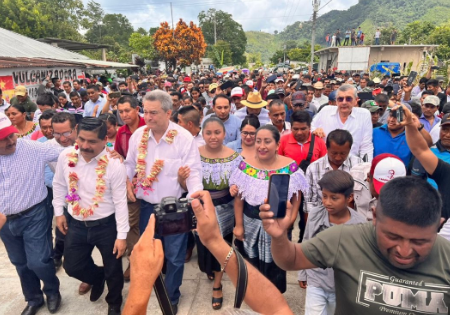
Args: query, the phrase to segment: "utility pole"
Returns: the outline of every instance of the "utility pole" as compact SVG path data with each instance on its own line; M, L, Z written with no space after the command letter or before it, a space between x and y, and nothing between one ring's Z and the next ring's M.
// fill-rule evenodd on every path
M171 16L172 23L173 35L173 39L174 37L174 33L175 31L173 21L173 13L172 6L172 2L170 2Z
M214 9L214 44L216 44L217 40L216 25L217 24L216 21L216 9Z
M283 46L284 50L284 55L283 68L283 70L286 63L286 44Z
M317 15L318 13L320 4L320 0L313 0L313 8L312 25L312 29L311 48L311 54L310 63L311 69L312 71L314 60L314 49L315 43L316 23Z

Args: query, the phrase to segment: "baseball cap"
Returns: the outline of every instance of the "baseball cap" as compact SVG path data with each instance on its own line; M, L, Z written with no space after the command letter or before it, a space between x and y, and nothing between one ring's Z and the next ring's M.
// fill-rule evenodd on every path
M243 95L243 91L241 87L236 87L231 90L231 97L237 96L238 97L242 97Z
M254 86L254 82L251 80L247 80L245 83L247 86L252 87Z
M330 101L336 101L337 92L336 91L332 91L329 95L328 97Z
M361 107L367 109L372 113L376 112L382 108L378 106L376 102L372 100L367 100L369 101L364 102Z
M306 102L306 96L303 91L298 91L294 93L293 92L291 99L291 101L293 105L300 104L305 104Z
M275 81L275 83L282 82L284 82L284 80L281 76L279 79L278 77Z
M187 77L184 77L183 82L191 82L191 78L189 76L185 76Z
M450 113L450 102L446 103L445 103L443 107L442 112L445 114Z
M286 94L284 89L283 88L279 88L275 90L275 94L280 94L285 95Z
M209 92L210 92L218 87L218 84L217 83L213 83L209 85Z
M18 130L14 127L9 119L4 113L0 113L0 140L1 140L13 133L18 133Z
M375 77L372 81L376 84L382 83L381 82L381 80L380 79L376 77L376 79Z
M25 86L17 86L15 89L15 95L18 96L25 96L27 92L27 90Z
M406 176L406 169L404 164L400 158L392 154L385 153L377 156L373 159L370 171L373 180L373 184L376 192L379 194L382 187L389 181L395 178L400 177Z
M164 87L171 87L172 85L172 83L168 81L167 80L164 84Z
M450 113L448 113L444 115L441 121L441 126L444 125L449 125L450 123Z
M429 95L424 99L423 104L431 104L435 106L439 106L440 102L440 99L436 96L433 95Z
M270 76L266 79L266 83L271 83L275 82L276 78L277 80L277 76L278 75L274 74Z

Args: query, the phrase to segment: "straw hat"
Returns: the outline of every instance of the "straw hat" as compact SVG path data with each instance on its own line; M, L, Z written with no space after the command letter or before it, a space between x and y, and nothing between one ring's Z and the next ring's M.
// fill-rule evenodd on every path
M256 109L265 107L267 104L267 102L263 100L260 93L255 91L256 92L250 92L246 100L241 101L241 105L242 104L250 108L252 108Z

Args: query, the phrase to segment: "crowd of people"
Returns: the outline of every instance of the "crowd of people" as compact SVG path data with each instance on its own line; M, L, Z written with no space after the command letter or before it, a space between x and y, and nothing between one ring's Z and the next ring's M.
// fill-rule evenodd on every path
M248 265L248 279L245 300L255 312L267 314L292 314L282 294L287 289L286 270L297 270L299 287L306 290L305 314L448 314L450 277L447 258L450 250L450 180L450 87L432 78L431 70L416 84L408 85L406 76L373 78L367 73L310 70L306 74L278 73L258 69L248 74L235 71L222 76L211 72L186 74L179 71L111 79L96 77L71 82L53 78L44 81L34 104L24 86L17 86L10 104L0 96L0 227L0 235L11 262L16 268L27 304L22 315L35 315L46 302L49 313L57 313L63 300L56 271L62 267L69 276L80 280L79 295L90 293L90 302L99 300L107 283L107 314L145 314L153 283L163 268L165 286L173 313L177 314L185 262L189 261L196 246L199 268L211 282L211 308L218 311L223 305L222 278L225 271L236 286L239 276L235 251L242 253ZM191 232L165 236L155 233L155 208L164 197L193 198L192 207L197 217L197 229ZM289 174L288 204L285 218L274 219L267 201L269 179L274 174ZM122 292L125 281L131 281L129 295L122 312ZM96 247L102 256L103 266L97 266L91 256ZM294 243L292 233L298 217L299 243ZM131 261L123 271L122 257Z
M359 26L358 29L353 28L351 29L347 29L345 32L338 29L333 33L329 33L325 36L325 40L327 47L336 47L341 46L341 41L342 35L344 38L342 46L357 46L364 45L364 41L366 40L366 35ZM382 34L380 28L377 28L374 34L373 40L373 45L380 45L381 35ZM389 40L389 45L395 45L397 41L398 33L396 29L393 29L390 35Z

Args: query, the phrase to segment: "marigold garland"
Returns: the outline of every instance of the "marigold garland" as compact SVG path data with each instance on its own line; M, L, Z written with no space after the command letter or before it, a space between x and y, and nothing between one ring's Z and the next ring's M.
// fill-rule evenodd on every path
M134 191L136 194L140 187L144 192L145 195L148 195L148 191L153 191L152 186L153 182L157 180L157 176L161 171L164 165L164 160L158 159L155 162L152 166L150 172L148 176L146 176L146 159L148 147L148 141L150 129L147 126L144 130L140 143L138 147L138 154L136 168L137 177ZM166 135L165 139L167 143L172 144L174 140L174 137L178 134L177 130L169 130Z
M106 183L104 179L104 175L106 174L106 168L109 162L107 155L103 155L98 161L98 165L95 169L97 176L96 182L95 195L92 200L94 202L87 208L82 208L79 203L80 197L78 194L78 183L79 179L77 173L73 172L69 172L69 194L65 198L67 203L72 204L72 211L75 216L82 215L84 219L94 214L94 210L99 207L99 203L103 201L103 197L106 190ZM67 154L69 161L68 166L74 168L78 161L78 154L76 150Z

